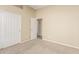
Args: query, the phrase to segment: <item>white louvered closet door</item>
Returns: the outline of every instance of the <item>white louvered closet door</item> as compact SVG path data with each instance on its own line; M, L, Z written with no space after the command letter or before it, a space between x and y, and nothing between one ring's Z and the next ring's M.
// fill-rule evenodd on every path
M18 43L21 41L21 17L22 16L18 15L8 12L3 11L5 12L0 12L0 48L4 48Z

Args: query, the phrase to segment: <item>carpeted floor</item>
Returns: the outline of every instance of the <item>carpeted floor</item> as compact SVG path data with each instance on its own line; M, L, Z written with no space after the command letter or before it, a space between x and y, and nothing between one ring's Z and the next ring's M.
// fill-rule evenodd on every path
M79 50L74 48L68 47L54 43L48 42L49 41L39 40L30 40L30 41L20 44L19 44L9 47L2 49L0 51L1 54L74 54L79 53Z

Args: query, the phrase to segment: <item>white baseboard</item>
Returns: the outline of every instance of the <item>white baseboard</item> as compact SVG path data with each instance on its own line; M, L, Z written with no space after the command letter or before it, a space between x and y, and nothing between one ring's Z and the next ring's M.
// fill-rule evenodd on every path
M23 40L25 41L21 41L20 43L24 43L28 41L31 41L29 40Z
M44 39L45 41L49 41L49 42L58 44L62 45L73 48L78 49L79 49L79 47L68 44L60 42L48 40Z

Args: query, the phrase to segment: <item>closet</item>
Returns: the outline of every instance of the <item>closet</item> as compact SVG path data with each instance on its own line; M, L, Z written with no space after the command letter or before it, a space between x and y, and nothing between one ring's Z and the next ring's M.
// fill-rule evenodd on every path
M21 15L10 12L4 11L0 11L0 48L4 48L15 44L20 43L21 39Z

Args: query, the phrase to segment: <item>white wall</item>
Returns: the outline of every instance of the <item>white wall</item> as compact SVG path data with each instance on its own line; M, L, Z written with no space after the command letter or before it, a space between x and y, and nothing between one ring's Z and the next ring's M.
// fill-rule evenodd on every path
M53 41L65 44L77 47L79 47L79 6L50 6L43 8L39 9L36 11L37 17L44 19L43 20L42 32L43 30L42 34L43 32L43 38L44 40L48 40L53 42Z

